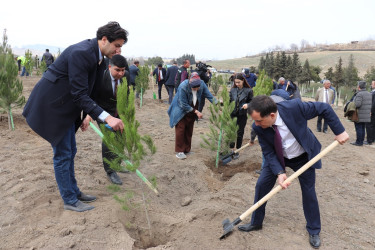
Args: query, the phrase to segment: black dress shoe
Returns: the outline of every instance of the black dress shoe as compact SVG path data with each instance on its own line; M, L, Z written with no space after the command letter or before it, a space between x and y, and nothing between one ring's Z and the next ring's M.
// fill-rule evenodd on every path
M356 146L364 146L360 144L359 144L356 142L352 142L349 144Z
M317 132L321 132L321 130L317 129Z
M309 235L309 240L310 244L313 248L317 248L316 249L320 247L321 244L320 237L319 235Z
M238 229L241 231L247 232L260 230L262 229L262 225L252 225L249 223L247 224L243 224L245 225L238 226Z
M364 141L363 144L366 145L372 145L372 142Z
M85 194L81 192L81 193L78 197L77 195L77 199L83 202L88 203L92 202L96 200L96 197L94 196Z
M113 184L122 185L122 182L120 178L117 174L116 172L111 172L113 173L107 173L107 175L110 180Z
M327 130L323 130L323 133L327 134L329 132Z

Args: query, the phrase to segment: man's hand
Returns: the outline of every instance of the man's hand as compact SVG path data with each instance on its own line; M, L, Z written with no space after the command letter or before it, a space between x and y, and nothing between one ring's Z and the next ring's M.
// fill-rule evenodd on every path
M285 189L292 183L288 182L284 184L282 183L287 179L287 175L285 173L283 174L279 174L278 177L278 184L284 189Z
M124 125L121 119L116 118L110 115L105 119L105 121L111 128L112 126L112 129L116 131L119 130L120 130L122 134L122 132L124 128Z
M88 115L87 115L85 119L83 121L80 127L83 132L84 132L88 129L89 125L89 123L93 121L91 117Z
M202 119L203 115L202 113L197 110L195 112L198 117L198 119Z
M343 144L347 141L349 140L349 136L347 132L345 130L344 132L336 136L335 139L336 140L342 145Z
M254 145L254 141L250 140L249 142L250 146Z

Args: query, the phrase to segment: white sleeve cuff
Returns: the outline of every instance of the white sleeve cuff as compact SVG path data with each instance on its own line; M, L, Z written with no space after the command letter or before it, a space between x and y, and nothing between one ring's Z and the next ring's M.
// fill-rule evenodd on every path
M109 115L110 114L105 111L104 111L98 116L99 117L97 118L103 122L105 122L105 120Z

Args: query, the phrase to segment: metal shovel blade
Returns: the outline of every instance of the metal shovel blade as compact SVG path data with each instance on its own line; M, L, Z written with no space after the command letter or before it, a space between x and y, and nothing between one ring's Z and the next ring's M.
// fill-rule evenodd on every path
M233 231L234 227L242 221L239 217L237 218L231 223L230 223L229 219L226 219L222 222L224 230L224 234L220 237L220 240L224 239L227 236Z

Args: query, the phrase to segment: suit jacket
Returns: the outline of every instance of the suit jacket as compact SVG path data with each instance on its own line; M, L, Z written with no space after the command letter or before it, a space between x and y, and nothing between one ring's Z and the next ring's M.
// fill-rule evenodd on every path
M112 78L111 78L109 69L106 69L103 76L103 80L102 81L95 85L93 92L91 96L94 101L102 108L112 116L115 116L117 108L117 100L114 94L114 91L112 83ZM120 84L124 83L123 82L123 78L120 79Z
M130 79L130 84L135 85L135 79L137 76L139 72L139 68L135 65L134 64L129 67Z
M298 142L306 152L309 160L316 156L321 151L321 145L307 125L307 121L317 116L323 116L335 135L341 134L345 130L338 117L329 104L320 102L303 102L297 98L289 101L285 101L277 103L278 114L279 114L286 125ZM252 126L258 136L259 141L265 158L265 162L276 176L283 168L277 157L274 147L274 135L275 133L272 127L264 129L255 125L255 122ZM312 167L319 169L321 166L321 161L317 161Z
M178 67L173 65L174 66L169 67L167 70L166 76L166 80L165 85L169 86L173 86L174 88L175 84L175 79L178 69Z
M319 102L324 102L325 88L323 87L319 88L318 89L315 96L315 100ZM328 93L328 103L330 103L331 104L333 100L334 96L334 92L331 88L327 89Z
M166 80L166 69L164 68L162 68L162 72L163 78L160 82L160 83L164 83ZM159 83L158 78L158 70L160 69L156 68L155 68L153 72L153 75L156 75L156 83Z
M236 105L232 113L233 116L241 115L245 115L247 114L247 110L245 109L241 109L241 108L244 104L248 104L249 105L253 97L253 90L250 88L243 88L241 93L239 97L237 99L240 89L236 87L237 88L231 88L230 93L230 102L235 101L237 106Z
M89 97L96 82L102 78L105 67L105 63L98 64L99 60L99 49L97 39L88 39L68 47L47 70L32 91L28 100L24 108L23 113L29 126L38 134L49 142L54 146L58 144L69 128L77 121L76 126L81 122L81 111L87 113L95 120L104 110L99 106Z

